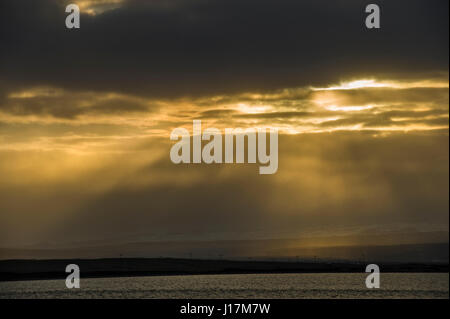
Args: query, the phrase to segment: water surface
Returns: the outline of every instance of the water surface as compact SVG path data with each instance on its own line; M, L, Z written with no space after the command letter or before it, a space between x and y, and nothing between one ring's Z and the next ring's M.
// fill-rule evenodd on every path
M449 298L449 273L389 273L381 274L381 289L368 289L365 285L366 274L345 273L331 274L257 274L223 275L165 276L102 278L81 278L81 289L66 289L65 280L49 280L0 282L0 298Z

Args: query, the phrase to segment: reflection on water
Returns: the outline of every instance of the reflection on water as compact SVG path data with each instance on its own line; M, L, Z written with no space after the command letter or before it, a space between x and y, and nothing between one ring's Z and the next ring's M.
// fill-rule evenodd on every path
M139 277L103 278L81 279L81 289L66 289L65 280L51 280L4 282L0 282L0 298L449 298L449 273L405 273L401 274L387 273L381 275L381 289L366 289L365 284L366 274L265 274L170 276Z

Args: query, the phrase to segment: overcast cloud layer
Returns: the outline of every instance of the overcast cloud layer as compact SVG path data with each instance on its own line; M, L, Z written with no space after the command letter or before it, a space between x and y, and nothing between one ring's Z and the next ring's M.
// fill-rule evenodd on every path
M65 23L64 1L40 0L36 1L6 0L1 3L2 42L0 80L6 90L24 86L43 85L82 90L103 90L157 97L215 94L265 90L310 85L321 86L351 77L377 76L410 78L444 72L448 69L448 0L423 1L379 1L382 8L382 29L373 31L364 27L366 1L355 0L335 1L246 0L124 1L118 8L95 15L82 14L80 30L66 30Z
M340 229L410 230L417 232L448 229L449 155L448 0L402 1L377 1L382 9L381 30L367 30L364 26L366 1L215 0L157 1L81 0L81 30L65 29L64 1L1 1L0 7L0 246L17 247L30 244L43 248L58 244L94 240L164 239L271 238L306 235L318 230L332 236ZM171 129L179 126L191 130L193 119L201 119L204 127L274 127L280 130L279 171L274 175L260 176L257 165L174 165L169 159Z

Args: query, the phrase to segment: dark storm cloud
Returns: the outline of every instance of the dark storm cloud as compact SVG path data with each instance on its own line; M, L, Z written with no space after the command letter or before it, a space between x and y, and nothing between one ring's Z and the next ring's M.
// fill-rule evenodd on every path
M96 101L95 97L89 94L85 95L80 95L66 94L61 96L53 97L21 98L17 99L11 98L0 107L0 109L14 115L50 115L57 118L73 119L82 114L121 114L133 112L146 112L153 109L141 101L135 101L122 97L117 97L113 99L108 99ZM89 107L82 106L87 103Z
M29 1L6 0L1 2L0 17L1 24L0 81L4 87L0 92L4 99L5 91L36 85L54 86L72 90L101 90L162 97L185 95L202 95L250 91L259 91L306 85L322 85L335 82L345 77L370 75L377 76L421 77L424 73L431 74L448 71L448 0L378 1L382 9L381 30L367 30L364 26L364 6L370 2L361 0L341 1L238 0L136 1L125 2L118 8L93 16L82 14L80 30L66 30L64 23L66 14L62 2L49 0Z

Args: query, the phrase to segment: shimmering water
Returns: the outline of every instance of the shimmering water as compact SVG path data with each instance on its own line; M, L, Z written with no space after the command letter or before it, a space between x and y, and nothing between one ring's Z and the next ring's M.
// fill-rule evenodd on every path
M0 282L0 298L449 298L449 273L433 273L381 273L381 289L367 289L365 285L366 274L266 274L171 276L105 278L81 279L81 289L66 289L65 280L49 280L6 282Z

